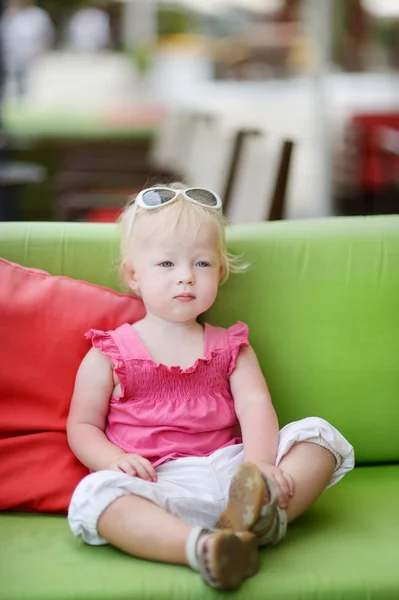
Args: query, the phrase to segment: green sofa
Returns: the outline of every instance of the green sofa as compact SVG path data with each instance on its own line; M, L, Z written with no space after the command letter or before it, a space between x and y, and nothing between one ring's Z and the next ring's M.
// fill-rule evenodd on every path
M229 247L251 264L246 273L232 276L220 291L219 299L206 318L209 322L226 326L240 319L248 323L253 344L270 387L281 424L307 416L318 415L336 425L355 447L357 467L335 487L325 492L316 504L290 527L286 538L279 546L262 550L260 572L232 594L210 590L190 568L156 564L132 558L111 547L89 547L72 536L64 515L1 513L0 518L0 600L128 600L228 598L255 599L399 599L399 215L268 223L238 226L228 230ZM114 225L43 223L4 223L0 225L0 255L8 260L116 288L117 278L113 265L119 247Z

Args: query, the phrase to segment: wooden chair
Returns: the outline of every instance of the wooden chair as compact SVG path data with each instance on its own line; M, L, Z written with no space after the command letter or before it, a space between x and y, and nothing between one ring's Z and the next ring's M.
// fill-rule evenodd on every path
M235 183L239 173L245 147L246 140L251 136L257 136L262 135L261 131L256 129L240 129L236 131L234 145L230 163L230 167L226 178L224 191L223 192L223 210L225 215L228 214Z
M242 143L239 168L235 169L230 187L227 208L225 213L229 222L234 223L253 222L267 220L280 220L284 218L288 184L292 162L294 143L291 139L282 139L278 136L253 135L245 137Z

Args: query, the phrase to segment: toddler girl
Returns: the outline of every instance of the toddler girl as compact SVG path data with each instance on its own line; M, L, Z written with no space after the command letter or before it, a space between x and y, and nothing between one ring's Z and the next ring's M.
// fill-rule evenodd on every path
M219 285L238 264L226 251L224 223L219 196L208 190L175 184L142 190L126 207L120 219L122 269L127 286L143 299L147 316L132 325L127 323L112 331L90 330L86 335L93 345L78 369L67 427L69 444L79 460L93 472L79 483L72 497L68 517L73 533L92 545L110 543L128 553L146 559L188 565L199 572L206 583L218 588L235 589L258 569L258 545L275 544L284 536L287 524L304 512L328 486L338 482L354 465L353 448L335 428L320 418L308 418L288 425L279 431L277 418L264 377L248 338L248 327L240 322L226 329L198 322L197 318L214 304Z

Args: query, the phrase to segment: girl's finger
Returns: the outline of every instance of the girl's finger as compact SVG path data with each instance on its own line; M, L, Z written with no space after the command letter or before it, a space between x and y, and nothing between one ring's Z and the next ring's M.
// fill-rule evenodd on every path
M288 500L290 493L289 487L288 483L283 475L279 473L279 474L275 476L275 480L277 484L278 489L276 489L278 496L279 504L280 508L286 508L288 504Z
M136 471L138 477L145 480L151 481L151 477L144 466L141 461L136 459L134 465L134 467Z
M129 461L125 460L120 462L117 467L120 471L124 473L133 477L138 475L137 474L136 470L134 467Z
M152 481L157 481L158 477L156 472L154 468L149 460L141 457L141 462L144 467L146 470L149 476Z
M281 487L279 480L275 477L272 478L272 479L276 494L279 507L283 509L286 507L286 501L284 492L282 488Z
M288 473L283 471L284 476L288 484L289 490L289 496L291 497L294 495L295 491L295 482L292 476Z

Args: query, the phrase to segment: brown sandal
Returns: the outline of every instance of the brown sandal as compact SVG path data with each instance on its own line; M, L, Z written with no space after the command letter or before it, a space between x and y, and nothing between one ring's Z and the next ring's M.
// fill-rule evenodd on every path
M219 516L214 527L222 529L229 529L235 532L249 531L255 533L259 545L276 544L283 538L286 532L287 524L286 512L278 507L276 493L273 485L254 463L243 463L233 477L230 485L228 505Z
M195 528L191 532L187 544L187 558L190 565L193 569L199 572L203 580L211 587L228 590L237 589L241 584L243 580L255 574L259 566L257 541L255 535L251 533L236 534L230 531L217 531L209 529Z

